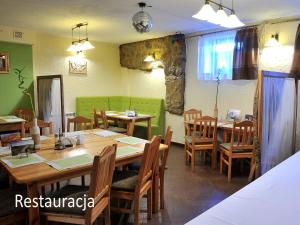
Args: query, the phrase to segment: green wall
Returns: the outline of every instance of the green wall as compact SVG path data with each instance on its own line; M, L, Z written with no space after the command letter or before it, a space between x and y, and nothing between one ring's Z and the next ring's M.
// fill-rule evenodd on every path
M22 92L18 87L18 81L17 77L14 73L14 68L22 69L25 65L25 68L23 72L23 76L25 76L25 80L24 87L30 88L33 94L33 71L32 50L32 46L30 45L21 44L5 42L0 42L0 52L4 51L9 53L10 72L7 74L0 74L0 115L6 115L11 114L15 108L23 107L21 108L30 108L30 105L28 97L24 96Z

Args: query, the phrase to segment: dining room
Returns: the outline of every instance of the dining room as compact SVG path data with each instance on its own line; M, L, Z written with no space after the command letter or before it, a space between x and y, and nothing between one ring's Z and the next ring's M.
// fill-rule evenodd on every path
M300 5L296 0L280 1L191 0L183 1L166 0L132 1L53 1L49 2L5 0L0 9L0 225L89 224L137 225L142 224L187 225L260 225L299 224L298 201L299 175L300 122L298 84L300 73Z

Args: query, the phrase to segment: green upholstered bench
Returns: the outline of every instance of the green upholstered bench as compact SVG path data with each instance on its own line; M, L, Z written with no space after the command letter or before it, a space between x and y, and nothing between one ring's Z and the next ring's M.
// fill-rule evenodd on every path
M165 115L164 100L155 98L132 97L128 96L94 96L90 97L76 97L76 111L77 115L81 115L89 118L93 118L91 113L94 107L98 110L107 110L116 111L135 110L139 114L148 114L153 116L151 123L152 127L152 135L164 135L165 123ZM146 122L140 122L135 125L142 128L146 129L147 125Z

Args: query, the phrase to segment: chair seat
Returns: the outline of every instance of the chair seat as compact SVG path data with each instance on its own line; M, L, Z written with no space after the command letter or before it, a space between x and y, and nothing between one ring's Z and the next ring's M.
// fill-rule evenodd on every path
M112 186L112 190L127 191L133 192L135 190L136 182L137 184L138 172L136 171L132 171L128 170L130 171L115 171L114 173Z
M199 144L209 144L213 142L210 140L206 141L202 139L199 139L201 138L196 136L196 143ZM186 136L185 138L186 142L189 142L187 143L192 144L193 138L193 136Z
M53 204L49 207L41 208L41 211L45 212L63 214L64 214L85 215L84 205L82 203L81 207L75 204L74 207L68 207L68 202L71 200L66 200L64 206L61 203L61 207L56 207L58 204L59 199L66 198L71 198L75 199L82 198L88 198L88 191L89 187L78 186L74 185L67 185L59 190L51 193L46 197L52 199L51 203Z
M249 149L248 149L233 149L232 152L235 153L249 153L253 151ZM219 145L221 146L220 147L227 151L229 151L231 147L231 143L223 143ZM237 145L237 142L234 142L234 145Z
M27 209L26 207L22 208L21 206L15 207L15 198L16 194L20 194L23 196L23 200L26 196L26 190L19 190L5 189L0 191L0 217L17 214L23 211L26 211Z

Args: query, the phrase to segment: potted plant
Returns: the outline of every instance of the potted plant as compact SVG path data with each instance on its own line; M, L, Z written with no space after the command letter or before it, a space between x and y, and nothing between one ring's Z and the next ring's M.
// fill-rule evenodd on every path
M33 114L33 118L32 125L30 128L30 133L34 142L35 149L39 149L40 147L40 130L38 126L36 112L35 113L35 108L33 102L33 98L31 93L29 89L25 87L24 88L24 83L25 77L23 74L25 67L24 67L21 69L15 68L14 70L14 74L17 76L19 84L18 83L18 87L22 92L23 94L29 98L30 106L32 110ZM27 121L30 122L32 121Z
M220 70L218 70L218 74L216 78L217 87L216 90L215 104L214 109L214 117L216 117L217 119L218 115L218 102L219 86L221 81L220 76Z

